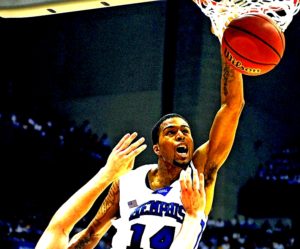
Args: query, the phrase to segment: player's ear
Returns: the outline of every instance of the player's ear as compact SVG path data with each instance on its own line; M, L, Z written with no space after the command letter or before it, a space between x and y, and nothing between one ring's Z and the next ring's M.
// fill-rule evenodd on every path
M160 154L160 152L158 144L154 144L156 145L153 145L153 150L155 154L159 156Z

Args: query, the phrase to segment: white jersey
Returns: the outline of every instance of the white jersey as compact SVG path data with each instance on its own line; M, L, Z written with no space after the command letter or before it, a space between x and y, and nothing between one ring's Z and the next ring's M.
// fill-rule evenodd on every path
M180 184L178 179L170 186L152 191L146 184L147 174L151 168L157 165L151 165L145 165L138 168L121 177L119 182L120 194L120 200L119 204L120 212L120 218L112 223L117 230L112 242L112 248L117 249L168 249L179 232L184 219L185 213L180 197ZM199 235L194 248L197 248L207 221L203 219L199 225Z

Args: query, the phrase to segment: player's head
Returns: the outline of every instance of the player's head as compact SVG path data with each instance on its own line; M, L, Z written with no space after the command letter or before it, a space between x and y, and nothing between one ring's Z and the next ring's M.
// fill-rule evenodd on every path
M192 158L194 148L194 144L192 136L190 127L188 121L182 116L178 114L174 113L169 114L165 115L159 119L152 129L152 135L153 149L155 153L161 159L165 162L183 168L185 168Z
M188 122L184 117L179 114L175 113L170 113L161 117L155 124L152 128L152 134L151 132L152 138L152 144L154 145L158 143L159 138L160 126L165 120L176 117L183 119L184 121L188 123Z

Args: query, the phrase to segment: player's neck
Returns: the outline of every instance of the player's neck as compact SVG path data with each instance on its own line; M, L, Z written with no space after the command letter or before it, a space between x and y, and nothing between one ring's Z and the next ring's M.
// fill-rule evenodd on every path
M149 185L152 190L154 190L169 186L176 180L177 180L180 174L181 170L180 168L172 166L173 167L169 167L161 166L161 165L156 168L149 171L148 173L148 177Z

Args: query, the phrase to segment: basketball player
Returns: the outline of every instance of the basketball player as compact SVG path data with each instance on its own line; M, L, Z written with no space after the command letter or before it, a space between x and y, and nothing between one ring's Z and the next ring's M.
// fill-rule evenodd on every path
M87 183L62 205L52 218L48 226L35 247L37 249L43 249L90 248L94 248L102 236L108 229L112 222L102 221L98 224L96 219L92 222L96 222L95 234L91 233L91 237L84 241L77 240L76 238L81 236L81 232L72 239L78 242L69 244L69 235L75 225L90 209L93 204L106 187L113 182L117 182L118 178L132 169L134 164L135 157L141 153L146 148L143 137L134 142L133 141L137 136L136 132L125 135L119 142L112 151L105 166ZM192 242L198 239L194 233L197 232L199 226L204 226L205 223L200 223L201 219L204 219L204 211L206 200L204 185L204 175L200 174L199 180L197 169L189 169L181 171L180 177L181 199L187 213L184 219L184 211L182 207L172 204L172 209L163 206L161 202L157 201L157 204L160 208L159 212L171 217L177 215L177 219L184 220L184 225L181 229L180 235L174 240L170 237L167 243L172 244L172 247L159 247L162 248L186 248L181 245L187 239ZM104 203L101 207L100 212L105 212L108 217L111 215L115 216L116 205L112 205L116 196L112 196L111 192ZM165 236L169 236L169 232L175 228L163 225L167 228L161 231L161 235ZM128 231L124 231L123 236L127 236ZM141 197L147 197L147 194L142 193ZM133 243L132 246L126 248L137 248ZM134 204L129 204L130 207L134 209ZM177 185L176 194L180 191ZM160 190L161 194L164 196L163 190ZM88 228L92 229L93 225ZM189 230L194 227L193 231ZM171 214L176 210L176 213ZM161 240L161 237L156 238Z
M186 119L177 114L170 114L161 118L152 129L153 150L158 159L157 163L138 167L136 170L132 170L135 158L146 148L143 137L133 142L138 134L125 135L116 146L109 157L105 167L81 189L76 193L57 211L35 249L66 248L83 248L88 249L96 247L102 237L113 224L118 230L113 238L112 245L114 249L154 249L158 248L185 249L197 248L200 239L213 204L214 191L218 172L230 153L234 140L241 113L244 105L243 86L242 74L230 67L221 55L222 59L221 92L221 106L214 119L209 135L209 140L198 148L194 148L194 143L190 127ZM75 224L90 208L96 199L110 183L110 189L94 218L86 228L76 235L68 242L69 233ZM203 189L205 176L205 192Z

